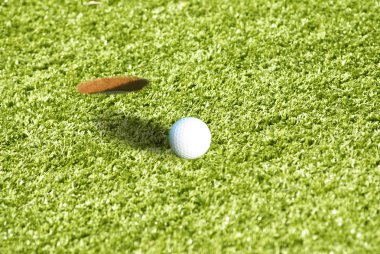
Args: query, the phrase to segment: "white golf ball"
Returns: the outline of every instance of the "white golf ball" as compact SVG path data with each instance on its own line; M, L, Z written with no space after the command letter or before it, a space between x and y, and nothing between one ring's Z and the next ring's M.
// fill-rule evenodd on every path
M174 123L169 132L169 141L171 148L175 154L179 156L186 159L195 159L200 157L205 154L208 150L210 146L211 142L211 133L208 127L204 122L197 118L193 117L186 117L181 119Z

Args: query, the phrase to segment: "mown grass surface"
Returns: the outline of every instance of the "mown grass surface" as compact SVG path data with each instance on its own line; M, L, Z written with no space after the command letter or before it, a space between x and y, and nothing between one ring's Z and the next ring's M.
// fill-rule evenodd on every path
M0 253L7 253L170 253L379 253L380 249L380 59L380 5L378 1L263 1L102 1L94 6L82 1L4 1L0 2ZM181 160L171 153L166 138L168 130L175 121L186 116L195 116L208 123L213 135L211 150L203 157L194 161ZM80 81L113 75L137 75L151 80L151 85L142 92L119 96L85 96L77 93L75 87Z

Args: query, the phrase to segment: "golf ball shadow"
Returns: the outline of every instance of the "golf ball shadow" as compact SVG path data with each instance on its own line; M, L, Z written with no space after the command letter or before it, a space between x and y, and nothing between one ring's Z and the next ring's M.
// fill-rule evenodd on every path
M114 115L100 118L98 124L100 131L129 145L136 148L159 151L164 150L170 148L167 138L168 128L166 128L152 119L144 119L134 116L122 116Z

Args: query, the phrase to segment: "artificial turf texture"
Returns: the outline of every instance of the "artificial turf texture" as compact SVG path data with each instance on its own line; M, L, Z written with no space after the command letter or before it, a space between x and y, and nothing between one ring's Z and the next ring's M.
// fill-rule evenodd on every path
M80 1L2 0L0 4L0 253L358 253L380 253L380 1L333 0L291 1L101 1L97 4ZM166 138L170 125L184 116L196 116L207 123L213 135L210 151L198 160L179 159L171 152ZM150 86L141 92L111 96L91 96L79 94L75 88L78 83L90 79L120 75L133 75L150 79Z

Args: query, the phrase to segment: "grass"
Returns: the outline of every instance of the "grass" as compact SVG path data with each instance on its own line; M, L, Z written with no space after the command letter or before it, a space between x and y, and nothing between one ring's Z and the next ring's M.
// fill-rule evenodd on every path
M380 43L380 2L374 0L248 1L102 1L97 5L88 5L86 1L32 0L28 1L4 0L0 2L0 253L298 253L379 253L380 249ZM180 159L171 153L166 137L169 128L177 120L186 116L196 116L209 124L213 137L211 148L204 157L193 161ZM76 92L75 86L84 80L115 75L137 75L151 80L151 85L141 92L120 96L85 96Z

